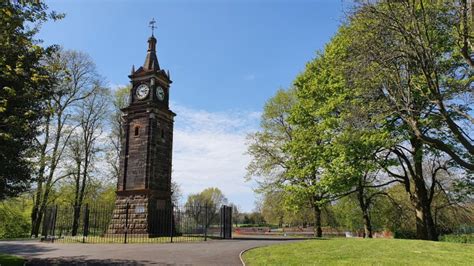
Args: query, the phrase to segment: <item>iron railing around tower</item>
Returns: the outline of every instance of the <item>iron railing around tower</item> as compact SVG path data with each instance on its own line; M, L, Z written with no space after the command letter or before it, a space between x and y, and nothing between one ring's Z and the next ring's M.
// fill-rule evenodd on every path
M180 206L169 206L153 210L143 210L138 206L133 206L127 203L118 211L117 205L91 205L87 204L80 207L76 207L56 205L47 207L43 218L41 236L43 240L48 241L66 243L160 243L205 241L211 238L223 238L227 239L232 237L232 208L228 206L217 207L213 206L192 206L188 205ZM142 211L147 213L140 213Z

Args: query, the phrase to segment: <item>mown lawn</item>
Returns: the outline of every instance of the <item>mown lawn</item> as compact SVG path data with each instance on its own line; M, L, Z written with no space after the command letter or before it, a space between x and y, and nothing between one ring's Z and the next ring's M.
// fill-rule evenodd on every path
M412 240L390 239L332 239L328 240L309 240L286 244L275 245L253 249L248 251L242 255L246 265L474 265L474 244L466 244Z
M0 265L2 266L6 265L11 266L21 265L20 266L24 265L24 259L20 257L16 256L9 255L5 254L0 254Z

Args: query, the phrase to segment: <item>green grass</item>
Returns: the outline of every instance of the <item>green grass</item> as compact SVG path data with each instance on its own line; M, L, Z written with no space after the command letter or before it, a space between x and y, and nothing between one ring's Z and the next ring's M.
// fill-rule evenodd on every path
M9 255L0 253L0 266L9 266L24 265L24 259L20 257L16 256Z
M247 265L473 265L474 259L474 244L467 244L397 239L332 239L330 240L309 240L293 243L268 246L249 250L243 254L243 259Z

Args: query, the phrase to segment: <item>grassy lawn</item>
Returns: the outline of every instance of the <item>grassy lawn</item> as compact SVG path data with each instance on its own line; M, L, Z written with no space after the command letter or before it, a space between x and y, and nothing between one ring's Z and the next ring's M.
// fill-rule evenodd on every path
M24 265L24 259L20 257L16 256L13 256L5 254L0 254L0 265L2 266L7 265L9 266Z
M277 245L253 249L248 251L243 254L243 258L247 265L473 265L474 259L474 244L466 244L439 242L412 240L390 239L333 239L329 240L310 240L293 243Z

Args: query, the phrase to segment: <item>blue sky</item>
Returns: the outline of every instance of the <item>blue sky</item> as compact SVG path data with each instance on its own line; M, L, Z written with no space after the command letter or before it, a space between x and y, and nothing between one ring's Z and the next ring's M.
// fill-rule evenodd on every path
M99 72L112 87L127 84L132 63L136 66L142 65L146 55L147 39L150 35L149 21L153 18L158 22L155 34L158 40L157 51L161 68L169 69L173 83L171 89L171 101L177 114L176 123L173 178L179 182L185 195L196 192L208 186L219 186L229 199L248 211L253 208L255 198L252 189L253 183L244 183L245 167L249 159L245 154L245 135L258 129L259 115L266 100L272 96L277 89L289 87L296 76L334 34L343 19L343 11L348 5L348 0L275 1L125 1L47 1L49 8L67 14L62 21L44 24L39 36L47 44L59 44L68 49L80 50L89 54L96 64Z

